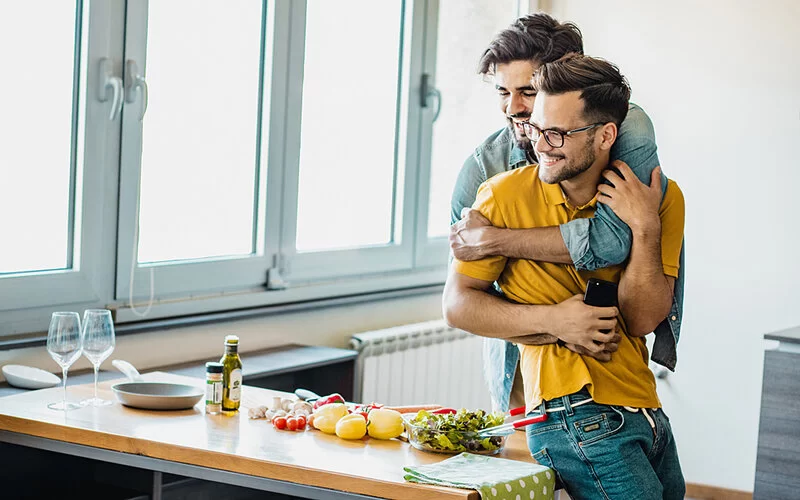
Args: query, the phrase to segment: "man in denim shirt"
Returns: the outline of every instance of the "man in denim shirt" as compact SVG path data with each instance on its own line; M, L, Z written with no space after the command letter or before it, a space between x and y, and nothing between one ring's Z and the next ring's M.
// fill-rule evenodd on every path
M631 230L606 205L600 204L593 218L574 220L560 226L525 229L501 229L492 227L478 212L470 210L479 186L494 175L536 162L533 148L523 133L521 123L529 120L535 96L530 81L534 71L542 64L554 61L570 52L583 53L581 32L572 23L560 23L546 14L539 13L522 17L496 36L481 57L479 73L493 78L509 126L488 137L466 161L457 179L451 203L451 247L456 258L465 261L480 259L490 255L572 264L579 270L594 270L623 262L630 252ZM625 161L642 182L648 183L653 169L659 164L652 123L640 107L631 104L609 158ZM494 409L506 411L511 398L515 406L521 405L517 372L519 352L510 342L497 339L486 339L484 345L484 371ZM676 281L672 308L667 318L656 328L652 358L656 362L674 371L682 314L683 285L685 273L683 249L681 250L679 275ZM600 359L607 359L616 348L615 341L598 347L587 337L582 344L566 344L565 348ZM534 336L524 342L530 343L553 342L552 338ZM666 190L666 178L662 175L662 187Z

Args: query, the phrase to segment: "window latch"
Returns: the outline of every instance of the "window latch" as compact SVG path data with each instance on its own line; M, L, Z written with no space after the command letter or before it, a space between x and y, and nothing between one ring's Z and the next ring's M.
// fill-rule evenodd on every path
M113 121L121 112L124 100L123 97L123 87L122 78L113 74L113 65L111 60L107 58L102 58L99 63L98 78L98 98L100 102L105 102L111 99L111 108L108 120ZM111 90L111 95L109 98L109 90Z
M141 107L138 120L142 122L148 106L148 88L147 83L143 75L139 71L137 63L132 60L128 60L126 64L125 73L125 81L126 93L125 102L130 103L135 102L137 95L137 89L141 94Z
M434 123L438 118L441 111L442 96L440 91L431 84L431 75L424 73L421 78L420 99L420 104L423 109L429 107L428 103L430 98L435 98L436 102L433 119Z

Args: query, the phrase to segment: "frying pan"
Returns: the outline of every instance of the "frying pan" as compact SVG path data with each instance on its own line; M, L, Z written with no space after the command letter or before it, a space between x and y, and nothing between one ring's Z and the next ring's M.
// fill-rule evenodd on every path
M131 381L114 384L111 388L120 402L126 406L143 409L158 410L179 410L191 408L206 395L201 389L189 385L173 383L157 382L144 382L138 371L128 362L121 360L113 360L112 365L122 371Z

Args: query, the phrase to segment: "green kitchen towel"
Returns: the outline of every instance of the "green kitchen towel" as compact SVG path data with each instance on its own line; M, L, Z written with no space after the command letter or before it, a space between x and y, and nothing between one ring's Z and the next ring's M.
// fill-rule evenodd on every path
M404 467L404 480L418 483L479 490L482 499L501 500L553 499L555 476L552 470L542 465L467 453L461 454L434 464Z

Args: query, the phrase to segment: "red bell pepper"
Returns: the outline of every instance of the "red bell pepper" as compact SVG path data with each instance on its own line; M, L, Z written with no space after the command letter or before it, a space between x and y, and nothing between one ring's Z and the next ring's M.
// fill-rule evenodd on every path
M315 410L320 407L324 405L333 403L344 404L345 402L344 398L338 393L334 393L324 397L320 398L313 403L313 409Z

